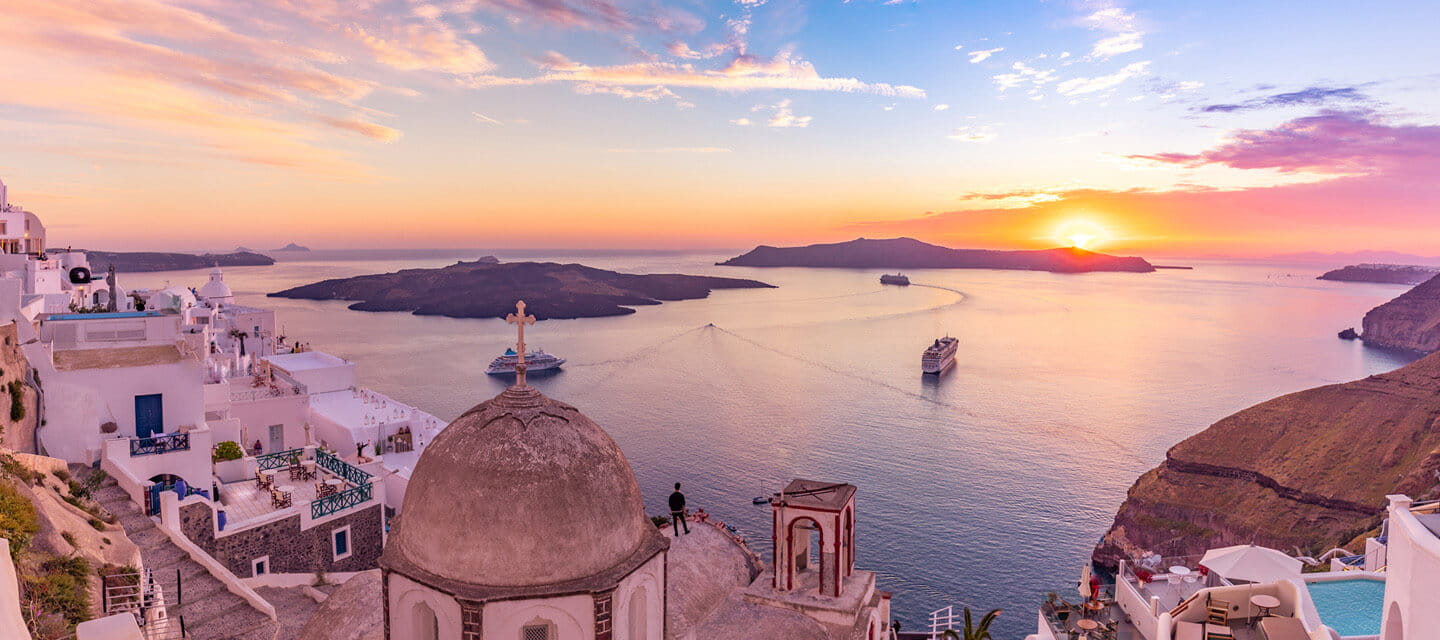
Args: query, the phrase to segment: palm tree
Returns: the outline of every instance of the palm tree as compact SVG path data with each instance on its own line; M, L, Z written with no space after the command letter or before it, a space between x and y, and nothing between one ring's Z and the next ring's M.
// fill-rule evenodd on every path
M957 640L994 640L989 630L994 621L1001 613L1002 609L994 609L983 615L977 624L972 619L972 612L967 606L964 611L964 626L962 631L947 630L942 634L942 638Z
M237 329L233 329L229 332L229 336L239 341L240 351L241 358L246 355L246 350L245 339L250 336L247 332Z

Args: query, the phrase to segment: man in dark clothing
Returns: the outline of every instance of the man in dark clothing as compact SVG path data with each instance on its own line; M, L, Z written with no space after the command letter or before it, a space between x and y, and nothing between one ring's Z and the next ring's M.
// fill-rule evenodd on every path
M681 484L677 482L675 485L675 491L669 496L669 505L672 516L673 528L677 538L680 534L680 529L683 525L686 534L690 533L688 528L688 524L685 519L685 511L686 503L685 496L680 492Z

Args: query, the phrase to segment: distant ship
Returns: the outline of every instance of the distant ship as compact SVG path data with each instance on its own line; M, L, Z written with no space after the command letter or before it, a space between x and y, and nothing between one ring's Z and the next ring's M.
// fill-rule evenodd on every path
M926 349L922 357L922 371L927 374L940 374L953 365L958 346L958 338L947 336L940 339L935 340L933 344Z
M542 350L535 350L527 353L525 357L526 370L530 373L549 370L558 369L567 361L547 353ZM498 375L513 374L519 357L515 349L507 349L505 353L491 362L486 373L490 375Z
M888 284L906 286L910 284L908 277L901 273L895 274L885 274L880 277L880 282L883 284Z

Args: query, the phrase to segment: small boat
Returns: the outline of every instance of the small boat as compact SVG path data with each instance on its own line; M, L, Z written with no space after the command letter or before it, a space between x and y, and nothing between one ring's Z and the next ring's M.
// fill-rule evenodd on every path
M528 373L558 369L567 361L547 353L540 349L528 352L525 356L525 365ZM493 360L485 372L490 375L500 375L513 374L519 359L517 352L513 349L507 349L503 355Z
M756 505L769 504L773 499L769 497L756 497L752 499L752 503Z
M883 274L880 278L880 282L883 284L887 284L903 286L907 286L911 283L908 277L901 273L897 273L895 274Z
M922 356L922 371L927 374L940 374L954 364L955 355L958 349L958 338L947 336L936 340L925 350Z

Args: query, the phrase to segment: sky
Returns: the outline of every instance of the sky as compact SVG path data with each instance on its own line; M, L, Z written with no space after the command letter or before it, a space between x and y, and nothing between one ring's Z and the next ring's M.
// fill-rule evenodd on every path
M14 201L43 216L54 244L110 249L272 248L293 240L317 248L742 248L906 235L955 247L1038 248L1079 244L1115 254L1256 256L1299 251L1389 250L1434 255L1440 248L1440 92L1440 2L1124 2L1117 0L274 0L0 0L0 173Z

